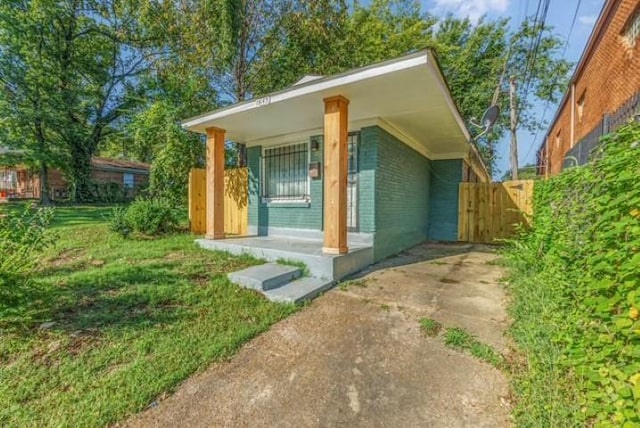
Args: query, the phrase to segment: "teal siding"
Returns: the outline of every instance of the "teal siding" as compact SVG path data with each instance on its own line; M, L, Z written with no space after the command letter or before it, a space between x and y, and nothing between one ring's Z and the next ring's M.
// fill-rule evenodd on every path
M377 164L378 136L378 127L368 127L361 130L360 136L359 159L358 190L358 218L359 232L364 233L371 233L375 232L375 180Z
M430 214L429 239L436 241L457 241L458 230L458 200L459 184L462 180L462 159L456 159L454 160L440 160L431 162L431 171Z
M258 226L258 234L262 235L267 233L266 227L273 227L322 230L323 184L323 179L312 179L310 186L311 200L309 204L264 204L261 199L260 170L261 166L262 146L250 147L247 152L247 160L250 176L249 212L248 219L249 226ZM312 137L320 139L319 149L311 152L311 162L322 161L323 153L322 137Z
M375 205L375 223L374 256L375 260L380 260L426 240L428 236L429 216L430 161L426 158L381 128L376 127L370 138L376 138Z
M379 127L373 126L361 129L359 150L358 215L359 232L374 234L374 260L380 260L427 240L457 241L458 197L458 188L462 178L462 159L431 161ZM323 179L311 180L311 201L309 206L291 205L268 205L261 202L260 174L262 147L252 147L248 149L249 187L249 226L258 227L258 234L265 234L268 226L274 227L323 230ZM321 136L320 141L320 149L311 153L312 162L323 161L323 148Z
M260 170L262 146L247 147L247 165L249 178L248 213L248 224L251 226L258 226L261 184L260 183Z

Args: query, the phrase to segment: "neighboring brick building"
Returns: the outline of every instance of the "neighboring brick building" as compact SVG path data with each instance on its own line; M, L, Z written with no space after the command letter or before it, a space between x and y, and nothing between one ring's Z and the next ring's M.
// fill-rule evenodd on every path
M546 176L557 174L565 167L586 163L590 152L597 144L601 136L614 130L640 111L640 0L607 0L596 23L580 60L571 79L568 90L565 94L538 153L538 174Z
M128 198L134 197L138 190L145 186L149 179L149 164L135 161L94 157L92 161L91 177L94 183L101 184L113 183L125 190ZM40 176L24 167L18 166L0 169L0 189L6 196L17 199L39 198L41 190ZM67 181L59 170L49 170L48 177L49 196L53 199L63 199L67 197L69 192Z

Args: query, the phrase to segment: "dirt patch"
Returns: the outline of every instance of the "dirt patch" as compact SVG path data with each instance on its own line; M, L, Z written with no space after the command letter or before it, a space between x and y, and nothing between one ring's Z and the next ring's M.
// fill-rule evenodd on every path
M47 261L46 265L48 270L54 271L65 268L75 268L82 269L86 264L86 260L84 260L85 252L82 248L73 248L61 251L58 255Z

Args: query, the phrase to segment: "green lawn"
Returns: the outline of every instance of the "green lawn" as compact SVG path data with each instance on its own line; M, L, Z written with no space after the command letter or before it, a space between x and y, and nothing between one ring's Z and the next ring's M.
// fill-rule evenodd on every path
M16 310L0 316L0 426L102 426L116 422L143 409L187 377L214 361L229 357L245 342L296 310L293 306L272 304L256 293L239 288L228 281L224 274L259 262L250 258L240 258L198 249L189 234L179 234L152 240L126 240L108 231L105 220L110 208L106 207L57 207L53 231L58 235L57 244L42 257L33 289L16 290ZM49 328L41 328L43 323L55 323ZM29 316L29 323L15 321Z

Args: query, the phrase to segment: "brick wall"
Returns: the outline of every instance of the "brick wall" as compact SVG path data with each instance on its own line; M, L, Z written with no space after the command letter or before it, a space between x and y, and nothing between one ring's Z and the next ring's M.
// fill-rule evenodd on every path
M358 215L359 233L374 233L374 259L381 260L428 239L448 241L455 241L457 237L458 203L458 187L463 175L463 163L462 159L432 162L378 126L362 128L360 136L358 192ZM311 181L311 201L310 206L265 204L261 199L260 175L262 146L247 148L247 163L249 174L249 199L248 222L260 234L266 234L268 226L273 227L322 230L322 199L323 183L321 179ZM312 162L322 161L322 143L318 152L312 152ZM469 180L477 179L474 174L467 172Z
M54 198L61 197L63 195L67 196L68 184L66 179L60 171L55 169L49 171L48 178L49 189L54 189ZM92 169L91 174L91 180L98 183L116 183L123 187L124 181L124 173L117 171L109 171ZM134 189L127 192L127 197L132 198L136 195L139 189L147 185L149 181L149 174L142 174L132 173L134 176Z
M375 200L376 173L378 158L378 144L379 128L374 126L361 129L360 134L359 161L358 194L358 217L359 231L363 233L374 233L376 230L376 198Z
M67 182L63 175L61 171L53 169L55 170L49 170L48 175L48 182L49 188L61 189L62 190L67 188Z
M429 206L430 204L430 223L428 236L430 240L443 241L457 241L458 223L458 202L459 184L462 180L463 170L461 158L452 160L439 160L431 161L431 176L430 180L431 184Z
M375 221L374 260L380 260L426 240L428 235L429 215L430 161L420 154L382 129L375 127L375 132L363 130L364 138L361 139L377 146L375 178Z
M567 100L560 108L557 119L550 129L546 143L548 148L549 174L556 174L561 171L565 154L572 148L571 133L571 115L572 103L575 109L573 146L599 125L604 115L615 111L640 89L640 40L636 41L635 46L631 47L623 36L624 28L638 6L638 0L615 0L611 13L605 23L601 37L596 42L580 74L574 77L575 90L573 103L569 92ZM579 102L584 99L581 116L579 112Z
M94 182L101 183L107 183L112 182L117 183L121 185L123 184L123 174L124 173L120 172L97 170L91 170L91 178Z
M248 225L258 228L258 234L267 234L267 227L301 229L322 230L323 202L323 173L320 179L311 179L310 186L310 203L276 203L266 204L261 201L261 169L262 146L255 146L247 149L247 163L249 174L249 192ZM311 152L311 162L321 162L321 171L322 167L323 150L322 137L311 137L319 140L319 149Z

